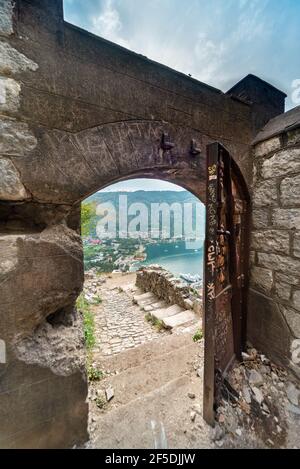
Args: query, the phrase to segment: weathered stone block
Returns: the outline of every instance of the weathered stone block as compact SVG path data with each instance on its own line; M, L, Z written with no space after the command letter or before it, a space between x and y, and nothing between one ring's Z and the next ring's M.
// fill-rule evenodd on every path
M252 249L259 251L266 252L277 252L285 254L289 254L290 236L288 232L280 230L265 230L267 231L254 232L252 235L251 245Z
M36 328L32 334L19 341L16 345L16 355L18 359L31 365L35 364L41 366L50 368L55 375L67 376L71 375L79 370L83 373L85 372L85 354L83 330L82 318L71 311L67 310L61 310L61 314L56 314L57 320L57 324L46 321L40 326Z
M300 175L298 175L294 177L285 178L282 182L280 188L280 199L283 206L300 206Z
M8 113L15 114L19 107L19 96L21 88L18 82L10 78L0 77L0 113Z
M258 169L256 164L255 163L254 161L253 164L253 181L252 179L253 185L256 185L258 178Z
M269 159L265 160L262 166L261 170L261 174L264 179L285 176L295 173L300 172L300 149L296 148L297 149L289 149L283 150L277 153Z
M300 260L291 258L291 257L279 255L280 254L264 253L258 253L258 264L262 266L284 274L290 275L290 274L294 275L299 278L300 276Z
M298 232L294 235L293 246L293 253L295 257L300 258L300 232Z
M1 0L0 5L0 36L10 36L13 32L13 6L14 2L11 0Z
M287 133L288 137L288 144L291 145L295 145L299 143L300 143L300 129L296 129L291 131Z
M30 194L28 194L25 188L22 183L19 175L16 169L11 161L7 159L2 158L0 161L0 200L15 201L21 201L30 198Z
M39 233L16 235L5 235L0 238L0 270L1 292L0 319L0 330L9 337L21 338L30 335L50 315L72 306L81 290L83 282L82 250L81 237L62 224L52 226Z
M254 229L263 229L268 228L270 224L269 219L269 209L265 209L261 208L262 209L254 209L252 213L252 221Z
M289 284L281 282L276 282L275 285L275 292L277 297L281 300L288 301L290 300L291 292L291 287Z
M256 267L255 266L251 268L251 285L267 293L269 293L271 290L273 283L273 275L272 271L264 268Z
M296 290L295 292L294 290L293 297L293 304L295 308L299 311L300 311L300 290Z
M275 274L275 282L288 284L290 285L294 285L294 286L299 284L300 278L296 278L294 275L284 274L277 272Z
M250 251L249 258L249 262L251 266L255 264L256 256L256 255L255 251Z
M54 374L47 368L31 365L18 360L13 360L1 376L1 383L5 383L3 388L4 392L0 394L1 398L0 415L1 424L0 431L0 448L16 448L20 449L27 448L72 448L75 444L79 445L85 443L88 439L87 427L88 415L88 406L86 402L87 392L87 385L86 378L79 369L75 374L63 376Z
M35 71L38 69L38 65L14 48L8 43L0 40L0 74L6 76L13 75L25 71Z
M254 207L259 207L276 206L278 203L276 181L272 180L260 182L254 187L253 194L253 201Z
M258 144L255 148L255 155L256 157L260 157L268 154L281 148L281 144L280 137L277 136L268 140Z
M16 121L16 120L3 117L0 117L0 155L15 156L23 156L27 153L33 150L37 146L37 141L35 137L29 130L27 124Z
M286 357L290 356L290 346L292 335L290 330L282 313L279 309L277 302L258 292L250 289L249 293L248 326L248 339L253 345L271 358L280 363L284 363L286 361Z
M298 312L291 308L286 307L281 305L280 308L292 332L294 337L299 338L300 338L300 315Z
M285 209L277 208L279 209L274 209L272 213L272 223L274 227L282 228L287 229L299 229L300 231L300 209Z

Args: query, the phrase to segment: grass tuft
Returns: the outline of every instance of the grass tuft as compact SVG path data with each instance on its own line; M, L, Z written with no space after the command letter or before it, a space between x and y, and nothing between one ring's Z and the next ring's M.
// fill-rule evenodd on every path
M85 298L82 293L78 298L76 304L77 308L82 315L83 319L84 333L86 349L90 351L94 346L96 341L95 334L95 326L94 315L91 310L89 302Z
M146 321L148 322L157 329L158 332L160 332L165 329L164 325L162 321L154 317L149 313L148 312L145 316Z
M87 373L89 382L93 382L102 380L104 377L104 373L100 370L91 365L90 364L87 368Z
M198 331L194 334L193 339L194 342L198 342L198 341L202 340L203 336L203 331L199 329L200 330L196 330Z
M99 409L103 409L105 407L106 403L105 399L102 397L97 397L95 401L96 404Z

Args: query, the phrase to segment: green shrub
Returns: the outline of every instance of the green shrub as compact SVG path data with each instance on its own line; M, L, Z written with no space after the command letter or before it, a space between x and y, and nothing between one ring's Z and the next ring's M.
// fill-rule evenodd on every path
M102 298L99 296L97 296L93 298L92 304L94 305L98 305L102 303Z
M105 399L102 397L97 397L95 401L96 404L98 408L103 409L105 407L106 403Z
M196 330L198 331L194 334L193 339L194 342L198 342L198 341L202 340L203 336L203 331L199 329L200 330Z
M104 378L104 373L96 368L92 366L88 366L87 371L88 378L90 382L99 381Z
M94 315L91 311L89 302L85 298L83 294L78 297L76 305L83 318L84 333L86 349L90 350L94 347L96 339L95 338L95 328Z
M145 316L146 321L148 322L158 330L158 332L160 332L164 329L165 329L163 322L160 320L151 315L151 313L147 313Z

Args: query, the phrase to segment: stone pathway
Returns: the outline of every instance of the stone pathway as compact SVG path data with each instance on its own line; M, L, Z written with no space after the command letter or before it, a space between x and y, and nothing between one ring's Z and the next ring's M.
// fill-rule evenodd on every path
M120 353L100 358L95 357L94 365L103 372L103 378L99 381L91 382L89 388L90 424L90 448L133 449L209 448L215 446L210 438L212 431L202 419L202 403L203 377L198 362L195 370L194 361L203 362L203 341L194 344L191 333L174 334L158 335L160 340L153 340ZM109 400L107 394L113 397Z
M141 310L139 306L133 303L132 296L121 290L121 286L129 282L134 283L134 276L124 276L120 277L116 276L116 278L108 279L105 283L101 284L97 287L97 293L102 300L101 304L92 307L95 314L95 328L96 342L94 352L104 356L110 356L138 346L150 341L157 339L168 332L161 331L160 333L145 320L145 312ZM86 289L90 288L87 281Z
M166 304L157 300L153 294L144 294L135 287L135 276L131 274L100 277L90 274L85 281L85 294L93 302L100 296L103 302L92 307L95 316L96 336L97 341L93 353L93 368L102 372L102 377L89 382L90 425L89 430L91 439L89 445L94 448L189 448L201 447L206 448L211 446L210 430L202 418L202 372L197 362L197 371L194 365L194 360L203 361L203 341L194 344L193 337L195 326L199 327L199 320L185 323L185 328L175 327L172 332L162 329L160 332L145 319L149 305L163 308Z

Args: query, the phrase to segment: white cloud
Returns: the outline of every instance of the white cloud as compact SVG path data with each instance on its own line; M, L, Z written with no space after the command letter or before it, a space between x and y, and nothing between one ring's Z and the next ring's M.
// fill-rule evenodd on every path
M140 0L64 0L71 21L96 34L152 59L225 91L248 73L254 73L269 81L277 81L276 85L284 89L290 86L292 79L298 77L299 57L297 50L300 35L297 20L300 10L300 4L292 7L293 0L285 0L284 5L278 0L210 0Z
M96 34L121 45L125 47L130 48L130 43L121 36L122 24L119 13L114 4L113 0L105 0L105 2L100 15L93 16L91 20L92 22L92 31Z
M220 70L223 68L223 59L226 49L225 45L222 41L218 43L209 38L206 33L199 33L194 49L194 52L198 71L197 74L202 81L206 82L211 82L218 72Z

